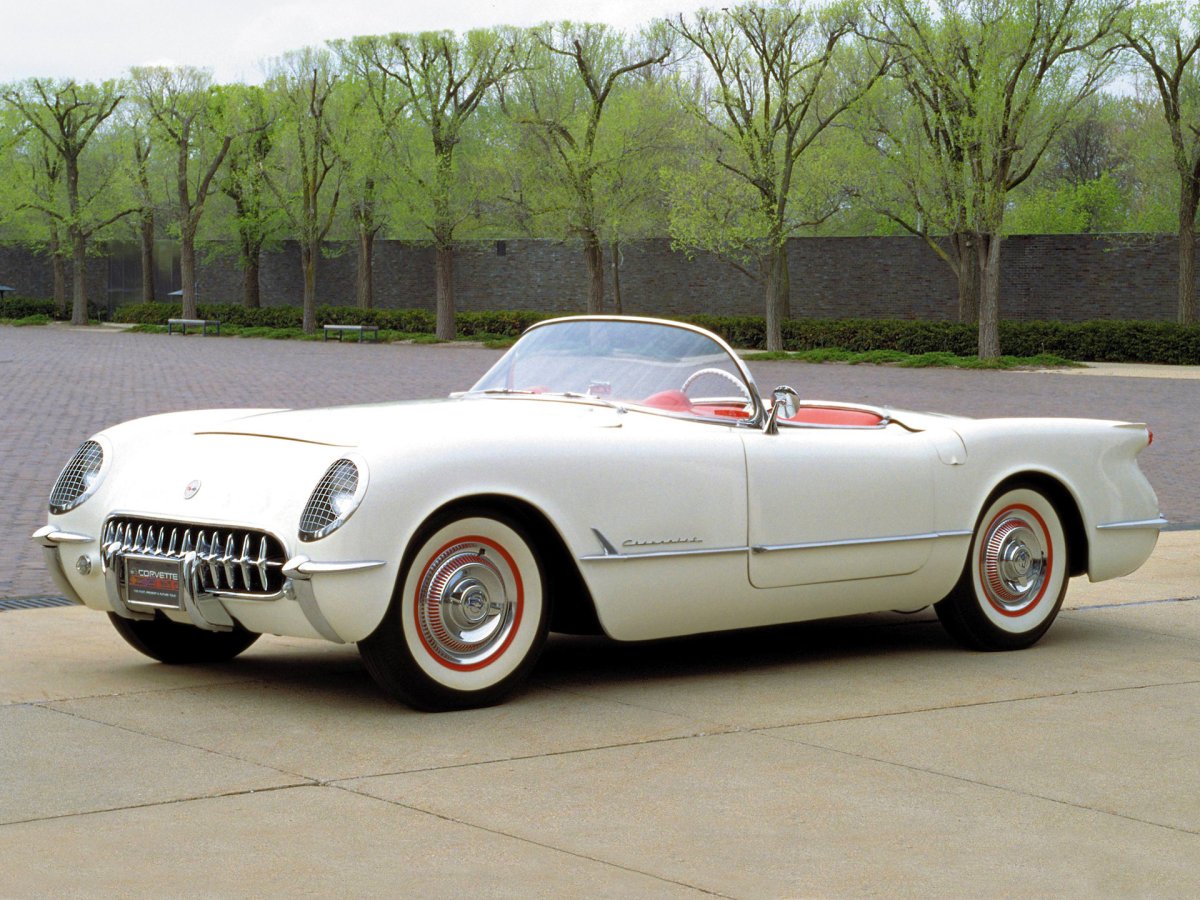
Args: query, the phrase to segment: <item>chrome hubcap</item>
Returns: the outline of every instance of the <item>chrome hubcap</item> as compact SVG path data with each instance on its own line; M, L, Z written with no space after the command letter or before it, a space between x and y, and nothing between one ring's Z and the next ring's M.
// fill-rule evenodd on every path
M984 587L990 602L1003 611L1011 614L1022 612L1039 598L1048 573L1047 550L1040 529L1018 513L1008 513L998 518L989 529L984 540L982 567Z
M434 654L453 665L466 666L481 663L505 643L513 627L516 608L515 599L509 595L505 580L512 582L510 566L500 555L477 542L460 542L445 548L427 567L418 590L416 615L425 643Z

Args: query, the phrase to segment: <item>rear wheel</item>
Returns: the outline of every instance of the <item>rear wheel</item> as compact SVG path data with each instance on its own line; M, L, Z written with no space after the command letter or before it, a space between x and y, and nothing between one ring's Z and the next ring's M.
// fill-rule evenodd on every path
M493 705L514 689L530 672L545 643L549 619L542 566L525 529L517 520L489 511L462 511L434 523L424 534L403 575L401 587L381 625L358 646L368 671L389 694L419 709L436 711Z
M234 658L255 642L260 635L236 625L233 631L222 632L208 631L186 624L180 624L160 615L151 620L134 620L125 618L110 612L109 617L118 633L133 647L143 654L166 664L189 664L223 662Z
M934 607L940 620L951 636L969 648L984 650L1024 649L1039 640L1055 619L1066 593L1069 568L1065 533L1059 516L1052 503L1031 485L1011 487L991 499L977 523L969 555L960 580L952 592Z

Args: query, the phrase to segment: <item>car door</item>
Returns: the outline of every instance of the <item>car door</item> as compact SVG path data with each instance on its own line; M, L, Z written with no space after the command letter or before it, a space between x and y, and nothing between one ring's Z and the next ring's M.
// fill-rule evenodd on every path
M894 424L866 427L809 426L781 422L777 433L743 431L748 477L749 578L757 589L898 576L915 572L929 559L934 518L934 469L937 452L924 435Z

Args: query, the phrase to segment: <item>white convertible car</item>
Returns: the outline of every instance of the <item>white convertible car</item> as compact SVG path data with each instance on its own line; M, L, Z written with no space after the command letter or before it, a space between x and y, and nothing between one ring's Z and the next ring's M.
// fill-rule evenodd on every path
M887 610L913 611L932 604L951 636L971 648L994 650L1029 647L1047 630L1061 605L1069 576L1085 573L1094 581L1131 573L1147 559L1165 522L1136 458L1153 437L1142 424L1078 419L971 419L805 399L783 386L764 399L744 364L721 339L693 326L650 319L586 317L538 323L470 390L447 399L310 410L210 410L152 416L105 429L80 445L52 488L48 524L33 534L63 595L105 612L130 645L164 663L229 660L265 632L357 643L368 670L387 692L421 709L450 709L492 704L518 685L535 663L549 631L597 632L625 642Z

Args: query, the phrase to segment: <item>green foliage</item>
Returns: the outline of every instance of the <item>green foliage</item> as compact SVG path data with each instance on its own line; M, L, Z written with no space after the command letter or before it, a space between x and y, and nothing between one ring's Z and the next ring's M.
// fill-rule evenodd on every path
M945 367L977 369L1041 368L1075 366L1081 365L1051 354L1042 354L1032 357L1003 356L993 359L982 360L975 356L961 356L939 351L913 355L891 350L854 352L833 348L822 348L811 350L792 352L770 352L747 354L743 357L751 361L774 360L786 360L810 363L824 363L831 362L855 365L861 364L888 365L910 368Z
M54 317L55 310L53 301L20 297L10 297L0 299L0 319L21 319L33 316L44 316L48 319Z
M435 329L435 314L427 310L378 309L365 310L354 307L322 305L316 308L317 327L326 324L373 325L381 328L381 340L385 329L403 334L405 340L420 334L432 334ZM278 306L250 309L234 304L199 304L198 313L201 318L220 320L222 328L279 330L300 328L302 324L302 309L292 306ZM459 334L481 340L491 340L516 337L535 322L550 318L551 314L529 311L460 312L458 319ZM168 318L180 317L180 304L175 303L128 304L116 310L115 321L151 326L164 326ZM0 305L0 314L7 308ZM263 333L255 336L276 336Z
M1104 172L1099 178L1078 184L1063 183L1053 188L1030 192L1015 203L1006 217L1005 232L1012 234L1065 234L1115 232L1123 230L1129 216L1125 198L1115 178Z
M1000 324L1000 342L1003 354L1032 361L1020 365L1062 364L1046 360L1048 355L1058 359L1200 365L1200 326L1185 326L1167 322L1101 320L1081 323L1041 321L1005 321ZM939 354L954 357L970 357L974 354L976 333L974 325L949 322L873 319L818 320L786 320L783 329L785 347L791 352L836 349L857 353L893 351L914 355ZM760 317L695 316L684 319L721 335L735 347L755 350L765 346L764 323Z

